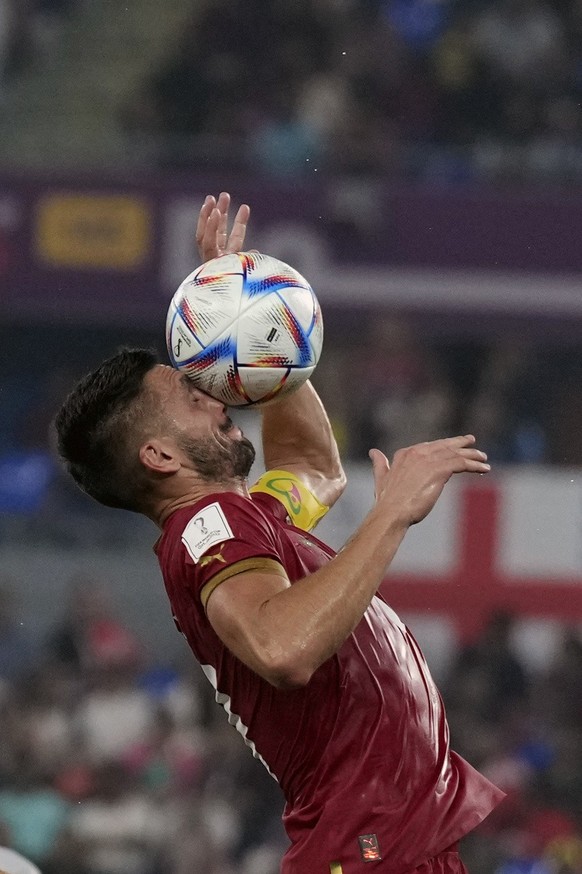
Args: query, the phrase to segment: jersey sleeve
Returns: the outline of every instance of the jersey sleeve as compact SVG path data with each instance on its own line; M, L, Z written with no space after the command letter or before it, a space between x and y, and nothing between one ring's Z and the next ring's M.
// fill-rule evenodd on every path
M247 499L230 496L223 496L207 505L197 509L196 513L187 523L180 538L186 551L186 563L193 565L195 587L205 610L209 598L215 588L228 578L247 571L268 573L286 576L280 557L276 535L266 516Z
M281 470L270 470L261 476L257 482L249 489L251 493L264 493L270 495L283 505L291 523L296 527L306 531L311 531L328 511L329 507L321 503L317 498L303 483L295 474Z

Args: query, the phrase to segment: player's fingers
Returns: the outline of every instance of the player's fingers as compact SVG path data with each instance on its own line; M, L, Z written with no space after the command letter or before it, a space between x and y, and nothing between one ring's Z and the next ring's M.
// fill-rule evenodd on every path
M221 214L228 215L228 212L231 200L229 192L221 191L216 204L219 209Z
M455 452L459 455L468 459L483 461L487 461L487 455L484 451L474 448L460 448Z
M487 458L486 454L477 450L459 450L459 451L442 459L443 466L454 473L463 472L469 472L486 473L490 471L491 465L487 462Z
M221 254L218 242L218 231L220 220L220 213L217 207L214 207L208 217L202 238L199 244L199 250L202 261L205 262L214 258Z
M239 252L243 250L247 227L250 216L250 207L246 204L242 204L239 208L235 217L226 249L227 253L232 253Z
M458 436L442 438L431 442L427 445L434 445L436 446L441 445L453 449L471 446L475 444L476 440L475 436L471 434L466 435L458 435Z
M428 448L427 458L432 459L431 463L438 464L442 463L445 468L451 466L454 472L460 472L466 470L476 470L480 472L489 472L490 466L487 462L487 454L473 446L459 445L459 439L446 439L427 444Z
M230 202L230 195L226 192L221 192L218 197L217 206L220 216L217 231L217 245L220 255L226 251L228 238L228 218Z
M208 195L205 199L199 213L195 235L195 240L200 251L209 216L216 205L216 200L212 195Z
M481 460L487 460L487 454L483 451L474 446L468 446L461 444L455 440L447 439L443 439L410 447L408 451L411 451L417 454L435 458L446 458L452 455L457 455L468 458L473 458ZM398 450L399 455L402 450Z
M204 237L210 216L216 204L215 198L210 193L205 199L201 207L198 216L198 221L196 225L196 233L195 238L200 256L202 256L202 248Z

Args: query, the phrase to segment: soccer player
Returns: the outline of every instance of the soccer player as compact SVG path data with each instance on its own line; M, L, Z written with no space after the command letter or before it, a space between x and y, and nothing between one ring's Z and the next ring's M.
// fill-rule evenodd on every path
M443 705L424 658L409 631L389 606L389 565L409 527L428 515L452 474L488 472L489 465L472 436L457 436L398 450L391 464L379 449L370 449L376 504L338 555L310 532L343 492L345 477L326 413L311 383L261 410L265 473L250 489L246 481L256 453L221 403L200 391L185 377L144 350L124 350L82 379L66 400L56 418L59 450L77 484L100 503L144 513L162 529L156 549L175 621L201 665L230 721L280 785L286 800L284 822L291 844L282 861L282 874L355 874L376 871L387 874L464 872L456 843L487 816L504 794L449 748L449 733ZM228 195L206 199L201 211L196 238L203 259L242 248L249 212L244 206L227 235Z

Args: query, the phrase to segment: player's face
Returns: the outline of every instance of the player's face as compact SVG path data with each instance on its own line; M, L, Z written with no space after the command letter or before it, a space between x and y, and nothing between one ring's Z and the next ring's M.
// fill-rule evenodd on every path
M146 377L146 383L159 401L159 411L169 436L174 438L179 448L203 478L215 481L226 481L234 477L247 477L255 457L255 450L251 443L231 420L225 405L200 390L183 374L171 367L159 364Z

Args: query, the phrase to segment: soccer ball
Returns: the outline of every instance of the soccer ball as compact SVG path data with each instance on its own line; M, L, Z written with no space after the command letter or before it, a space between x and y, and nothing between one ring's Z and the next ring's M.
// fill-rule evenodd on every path
M318 362L323 344L323 324L320 306L310 285L303 276L287 264L273 257L252 251L220 256L200 266L181 283L170 304L166 324L166 344L171 363L190 378L199 388L229 406L261 404L294 391L310 377Z

